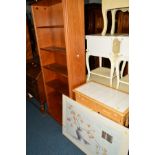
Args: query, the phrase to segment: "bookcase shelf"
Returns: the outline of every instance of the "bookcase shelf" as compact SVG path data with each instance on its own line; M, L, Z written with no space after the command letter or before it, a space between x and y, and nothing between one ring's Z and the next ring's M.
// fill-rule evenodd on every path
M62 80L56 79L51 81L50 81L46 83L48 86L53 88L60 93L67 95L68 95L68 84L61 81Z
M50 46L48 47L41 48L39 49L51 52L61 52L65 54L66 50L66 49L62 47L58 47Z
M59 64L53 63L55 64L50 64L43 67L47 69L48 69L61 75L65 77L68 77L67 70L66 66L64 66Z
M52 25L50 26L39 26L36 28L64 28L64 25Z

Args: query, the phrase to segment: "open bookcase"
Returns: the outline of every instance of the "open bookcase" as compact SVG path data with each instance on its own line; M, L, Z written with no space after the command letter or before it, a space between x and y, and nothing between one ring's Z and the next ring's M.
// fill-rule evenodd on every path
M41 0L36 3L32 4L31 9L32 7L32 14L35 30L36 37L40 60L42 73L43 73L43 78L48 108L48 112L54 119L60 123L62 123L62 93L70 97L70 98L74 98L74 94L72 90L76 87L84 83L86 79L85 66L85 51L84 28L84 1L82 0L74 1L76 0Z

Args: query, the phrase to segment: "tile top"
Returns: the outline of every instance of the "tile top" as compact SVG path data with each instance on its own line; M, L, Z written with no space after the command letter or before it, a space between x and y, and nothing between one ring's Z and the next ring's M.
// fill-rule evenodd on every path
M95 100L118 111L123 113L129 106L129 94L124 93L118 90L105 86L104 85L93 82L89 82L75 89L75 92L80 92L80 93L85 95L90 98Z

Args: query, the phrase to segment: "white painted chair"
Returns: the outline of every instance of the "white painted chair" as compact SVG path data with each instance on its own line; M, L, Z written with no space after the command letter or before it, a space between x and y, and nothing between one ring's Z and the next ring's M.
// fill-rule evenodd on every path
M107 17L107 13L110 9L111 11L112 17L112 21L111 34L114 34L115 28L115 16L117 11L120 10L124 12L129 11L129 0L102 0L102 12L104 24L104 29L103 27L102 35L105 35L106 34L108 22Z

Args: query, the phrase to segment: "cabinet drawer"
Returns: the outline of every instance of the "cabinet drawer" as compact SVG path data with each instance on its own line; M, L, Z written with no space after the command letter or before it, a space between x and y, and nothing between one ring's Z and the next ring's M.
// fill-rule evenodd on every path
M99 103L96 101L88 97L76 92L75 94L75 98L77 102L87 107L100 114L103 116L104 116L120 124L125 125L125 122L127 118L128 113L124 114L124 115L112 109L108 108L103 104L103 105L100 103Z
M129 97L128 94L124 93L106 86L93 82L89 82L80 86L74 90L75 94L75 98L78 103L80 103L96 112L101 114L101 115L106 117L122 125L128 124L128 116L129 112L128 103L129 103L128 98Z
M81 104L82 104L87 107L95 111L96 111L96 104L94 104L94 102L88 98L85 97L78 93L75 94L76 101L80 103Z
M96 104L96 108L97 112L99 112L101 115L105 116L110 119L120 124L122 124L121 121L122 123L121 118L122 120L122 115L121 117L119 113L118 115L118 113L107 108L102 105L98 104Z

